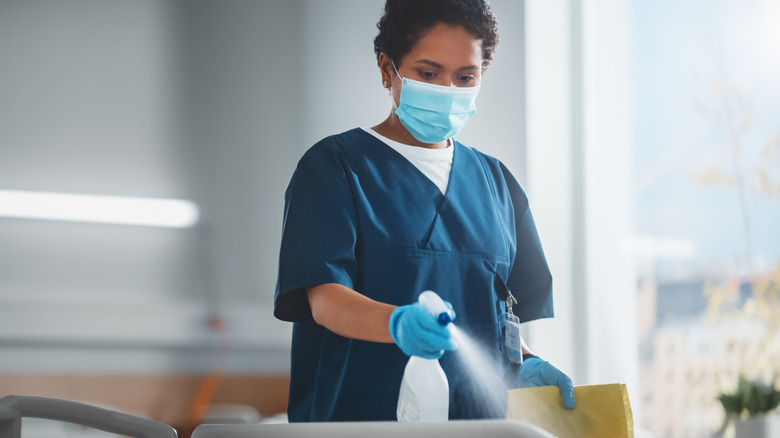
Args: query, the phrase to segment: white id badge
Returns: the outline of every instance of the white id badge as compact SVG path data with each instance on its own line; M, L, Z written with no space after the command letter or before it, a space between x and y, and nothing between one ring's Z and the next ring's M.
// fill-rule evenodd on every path
M523 364L522 349L522 339L520 331L520 322L519 317L513 314L513 305L517 303L515 297L507 290L506 306L506 310L505 344L509 359L513 362L519 364Z
M522 349L522 339L520 331L520 324L519 319L515 314L508 313L506 316L505 343L507 350L508 356L511 361L519 364L523 364Z

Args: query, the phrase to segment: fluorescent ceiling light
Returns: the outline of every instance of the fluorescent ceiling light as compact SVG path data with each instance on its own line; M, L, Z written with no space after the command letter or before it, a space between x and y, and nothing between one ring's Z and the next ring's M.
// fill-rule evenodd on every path
M94 195L0 190L0 216L20 218L117 224L181 228L190 227L196 223L199 215L198 207L192 202L184 200L104 196Z

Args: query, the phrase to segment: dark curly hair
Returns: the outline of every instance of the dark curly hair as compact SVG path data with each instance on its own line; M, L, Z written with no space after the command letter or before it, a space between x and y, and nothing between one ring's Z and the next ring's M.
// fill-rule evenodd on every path
M374 49L377 59L382 51L395 62L396 67L400 67L400 59L412 50L413 45L431 28L439 23L443 23L462 26L481 42L483 54L483 69L489 65L499 41L497 22L490 8L484 0L386 0L384 12L377 25L379 33L374 40Z

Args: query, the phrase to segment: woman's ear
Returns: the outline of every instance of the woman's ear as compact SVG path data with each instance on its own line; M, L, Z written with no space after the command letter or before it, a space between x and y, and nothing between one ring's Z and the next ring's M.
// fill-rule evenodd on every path
M393 67L391 58L383 52L380 52L378 59L378 67L380 68L382 83L384 88L391 88L392 80L395 74Z

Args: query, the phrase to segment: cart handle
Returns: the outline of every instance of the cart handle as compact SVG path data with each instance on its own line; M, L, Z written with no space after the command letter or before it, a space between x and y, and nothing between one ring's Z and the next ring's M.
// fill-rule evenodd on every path
M139 438L177 438L177 431L167 424L122 413L79 402L53 398L30 396L9 395L0 399L0 438L21 438L21 421L23 417L30 417L48 419L67 422L91 427L112 433Z

